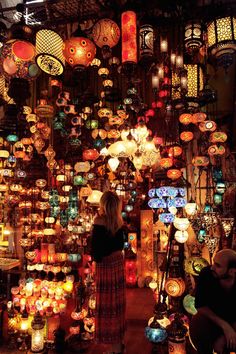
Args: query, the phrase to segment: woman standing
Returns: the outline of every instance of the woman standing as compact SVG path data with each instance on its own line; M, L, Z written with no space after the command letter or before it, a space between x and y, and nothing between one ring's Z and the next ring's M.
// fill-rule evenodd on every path
M111 353L122 353L125 328L125 285L124 262L124 257L122 251L125 239L125 233L122 227L123 223L121 215L121 202L116 193L109 191L105 191L101 197L99 215L95 218L93 227L91 245L93 259L96 263L96 303L95 326L95 340L99 343L108 345Z

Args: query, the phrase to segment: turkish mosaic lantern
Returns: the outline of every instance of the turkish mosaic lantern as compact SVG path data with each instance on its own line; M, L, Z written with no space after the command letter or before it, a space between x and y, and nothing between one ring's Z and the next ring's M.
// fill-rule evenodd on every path
M168 295L172 297L179 297L184 293L185 289L185 283L183 279L181 278L168 278L165 283L165 290Z
M185 142L188 142L192 140L194 136L194 134L190 131L185 131L180 134L180 139Z
M90 39L83 37L72 37L70 38L64 42L63 54L67 63L75 70L79 71L87 67L91 63L95 56L96 52L96 48L94 44Z
M92 33L92 37L95 43L98 47L102 49L102 52L103 58L109 58L111 55L111 48L117 45L119 41L120 35L120 31L119 27L113 20L106 18L104 18L95 23L93 27Z
M1 50L1 58L0 63L2 72L6 78L20 78L24 79L31 80L35 79L38 75L40 71L38 67L35 62L35 47L29 42L17 39L13 39L6 42L3 46Z

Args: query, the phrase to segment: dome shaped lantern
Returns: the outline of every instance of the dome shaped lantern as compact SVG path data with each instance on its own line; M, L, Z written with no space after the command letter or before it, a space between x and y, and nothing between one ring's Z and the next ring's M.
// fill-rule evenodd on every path
M120 35L120 31L119 27L115 22L110 19L106 18L104 18L95 23L93 27L92 33L92 37L95 43L98 47L102 49L102 54L104 59L109 58L110 58L111 54L111 48L115 46L119 41Z
M96 53L96 48L93 42L89 39L85 37L72 37L70 38L64 42L63 54L67 63L75 70L78 71L82 70L92 63Z

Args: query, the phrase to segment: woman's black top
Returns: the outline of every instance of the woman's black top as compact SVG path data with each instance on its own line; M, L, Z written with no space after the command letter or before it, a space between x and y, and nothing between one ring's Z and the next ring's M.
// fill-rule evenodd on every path
M94 224L91 236L91 254L95 262L101 262L103 258L103 257L107 256L116 251L121 250L123 249L125 240L126 234L125 230L122 227L116 231L116 232L113 236L112 234L104 225Z

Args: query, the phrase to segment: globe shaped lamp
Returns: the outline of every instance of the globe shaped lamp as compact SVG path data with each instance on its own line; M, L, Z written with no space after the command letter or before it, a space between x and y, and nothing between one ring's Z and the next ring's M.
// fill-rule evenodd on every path
M96 48L94 44L90 39L83 37L71 37L71 38L65 41L64 44L63 54L67 63L75 70L78 71L82 70L88 66L90 65L94 58L96 53Z

